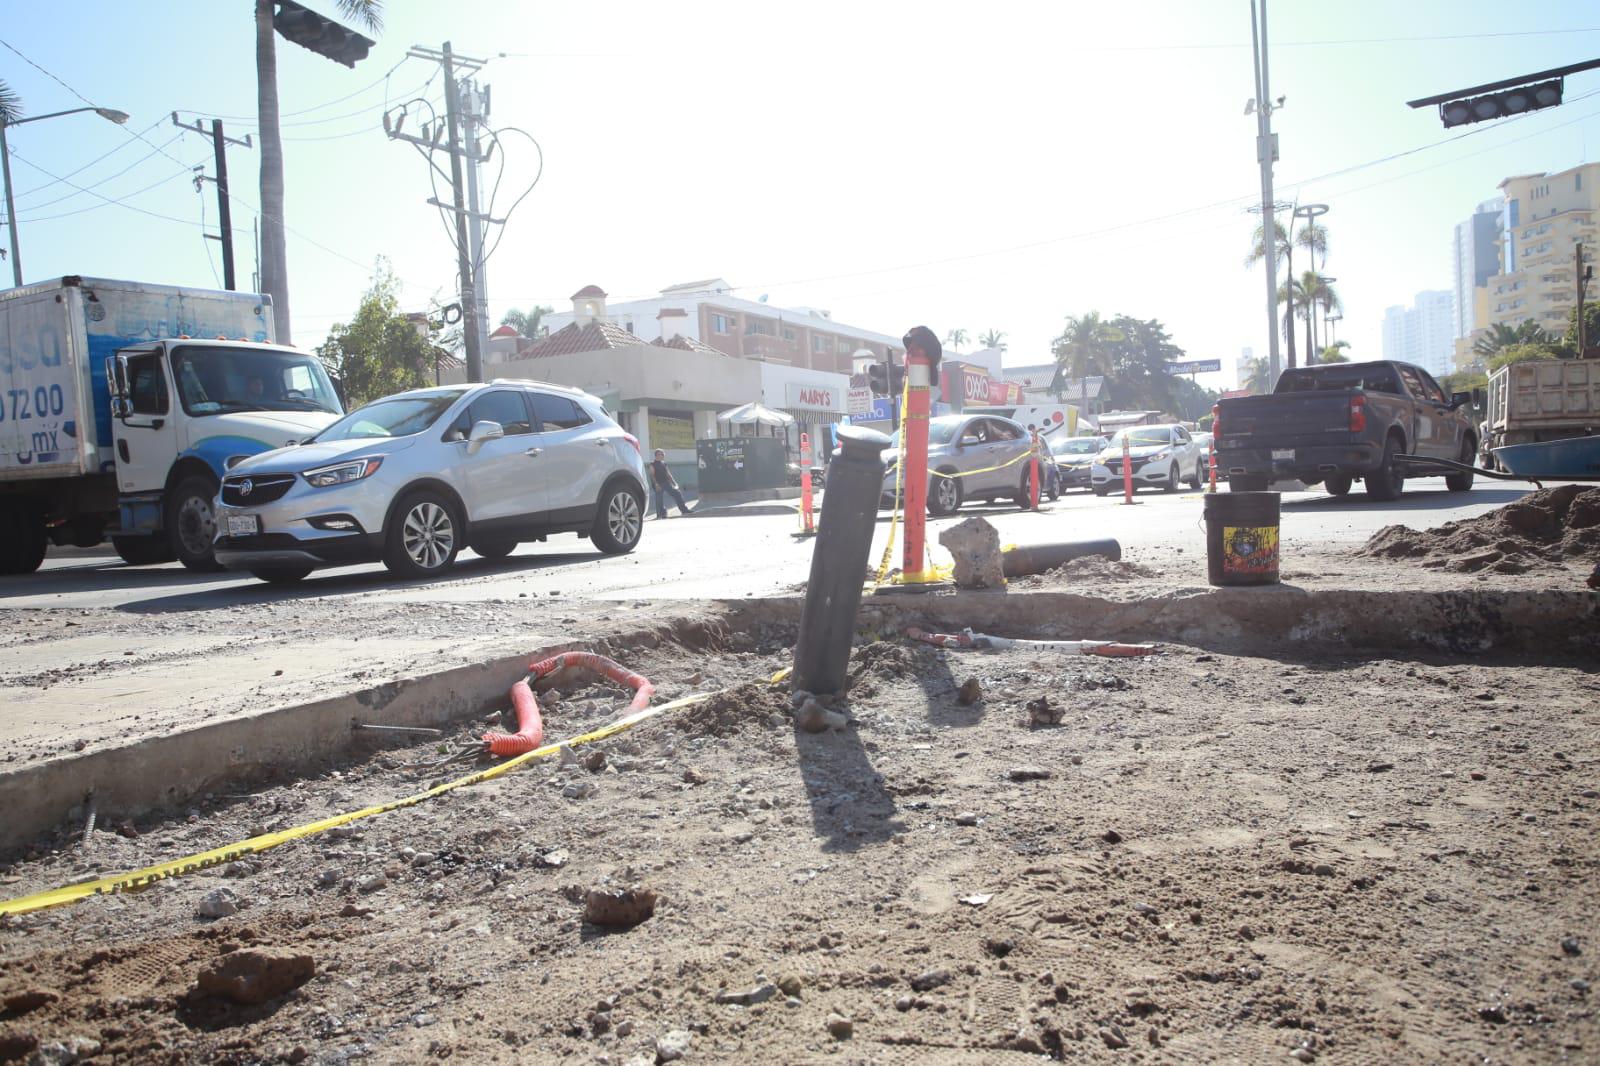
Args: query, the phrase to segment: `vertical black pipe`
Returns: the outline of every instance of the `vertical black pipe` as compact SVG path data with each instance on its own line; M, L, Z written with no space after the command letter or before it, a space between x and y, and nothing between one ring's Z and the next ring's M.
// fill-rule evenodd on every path
M842 692L884 479L883 449L891 443L887 435L854 426L839 429L840 455L831 462L826 476L822 510L795 652L791 683L793 690L822 694Z

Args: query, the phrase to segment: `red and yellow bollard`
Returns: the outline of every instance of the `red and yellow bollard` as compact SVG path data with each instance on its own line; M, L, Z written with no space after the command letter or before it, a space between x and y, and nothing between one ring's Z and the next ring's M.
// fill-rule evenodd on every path
M812 465L813 459L810 435L803 432L800 437L801 501L802 535L815 535L813 504Z
M1122 472L1125 496L1124 503L1130 505L1134 503L1133 494L1134 494L1130 450L1129 435L1125 432L1123 436Z

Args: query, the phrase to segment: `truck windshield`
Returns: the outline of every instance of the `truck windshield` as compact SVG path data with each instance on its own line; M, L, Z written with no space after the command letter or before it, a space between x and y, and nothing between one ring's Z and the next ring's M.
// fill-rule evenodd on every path
M326 428L312 440L319 442L346 440L361 438L410 436L422 432L431 426L464 392L465 388L450 388L393 397L376 401L349 414Z
M176 349L172 356L172 372L184 410L192 417L242 411L315 411L339 414L343 409L321 363L311 356L282 351L215 346L187 345Z

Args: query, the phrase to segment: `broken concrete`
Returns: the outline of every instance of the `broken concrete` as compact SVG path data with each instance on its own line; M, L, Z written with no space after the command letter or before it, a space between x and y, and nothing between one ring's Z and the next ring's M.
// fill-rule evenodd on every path
M999 534L991 524L981 517L972 517L940 533L939 542L951 553L954 563L954 579L957 586L968 589L987 588L1003 588L1005 584Z

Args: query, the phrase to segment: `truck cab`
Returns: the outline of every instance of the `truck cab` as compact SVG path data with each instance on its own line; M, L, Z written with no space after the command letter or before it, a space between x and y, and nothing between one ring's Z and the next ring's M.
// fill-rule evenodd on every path
M122 347L106 360L105 375L110 394L118 518L112 539L130 563L175 557L189 569L216 570L211 548L216 532L214 509L220 482L231 461L299 443L341 417L343 408L328 376L315 356L292 348L253 342L172 338Z

